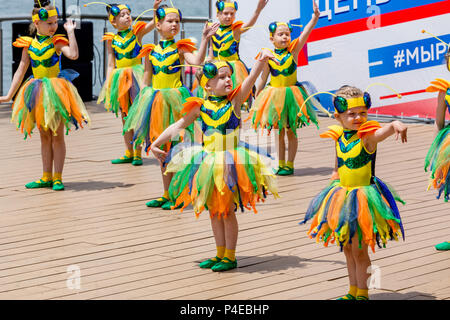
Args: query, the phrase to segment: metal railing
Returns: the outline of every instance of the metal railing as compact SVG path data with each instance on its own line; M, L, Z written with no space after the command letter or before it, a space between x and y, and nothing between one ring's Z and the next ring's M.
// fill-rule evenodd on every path
M28 15L25 16L21 15L14 15L16 16L0 17L0 96L4 94L3 91L3 78L4 72L3 67L3 32L2 23L8 21L30 21L31 24L31 17ZM184 17L181 23L181 27L180 34L181 38L185 38L185 24L202 24L211 19L211 4L209 4L209 17ZM106 15L90 14L81 14L80 16L76 16L69 17L78 20L99 20L104 21L103 33L107 32L107 26L109 22ZM103 43L103 75L106 76L107 64L107 54L106 43ZM139 18L142 21L150 21L154 16L144 16ZM154 35L154 43L157 43L159 38L158 33L155 28ZM136 19L136 15L133 19Z

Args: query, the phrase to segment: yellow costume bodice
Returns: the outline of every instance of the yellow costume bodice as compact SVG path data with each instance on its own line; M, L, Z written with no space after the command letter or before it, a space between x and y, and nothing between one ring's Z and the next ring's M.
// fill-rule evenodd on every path
M203 143L207 151L221 151L235 148L239 141L239 135L240 117L235 112L235 108L226 96L222 97L210 96L203 104L200 108L200 116L202 121Z
M57 77L60 71L60 54L62 53L57 53L55 47L55 41L53 37L47 36L43 36L38 34L31 42L28 48L28 52L30 57L32 70L34 78L39 79L46 77L50 78Z
M220 26L216 33L211 37L212 48L214 57L217 59L220 53L220 60L229 61L233 61L240 60L239 53L239 41L234 38L234 32L233 32L235 24L228 26Z
M372 152L373 153L368 152L363 143L362 139L358 136L357 131L344 130L341 126L339 130L341 134L336 142L336 150L338 166L338 172L340 180L342 186L351 187L366 186L371 184L371 180L374 174L374 170L376 151Z
M134 30L131 28L124 31L119 31L114 36L112 40L112 46L114 53L116 61L116 67L119 68L130 67L141 63L141 58L138 58L142 46L139 42Z
M182 86L181 72L182 68L176 65L181 65L179 51L177 45L174 40L159 41L161 42L152 50L149 57L152 64L153 72L152 85L155 89L172 88L178 88Z
M276 63L269 59L269 66L271 77L269 85L273 87L281 87L294 86L297 82L297 65L291 52L287 49L275 49L274 52L275 57L280 61L280 65L274 64Z

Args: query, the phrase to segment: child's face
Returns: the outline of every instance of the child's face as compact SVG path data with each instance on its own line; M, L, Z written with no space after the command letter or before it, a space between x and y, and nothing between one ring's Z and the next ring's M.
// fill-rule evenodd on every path
M122 9L119 14L119 15L114 18L112 24L116 29L120 31L129 29L132 23L132 21L131 12L127 9Z
M352 130L358 130L361 126L361 125L367 121L368 111L367 107L363 106L359 107L357 107L351 108L346 111L342 113L335 113L336 118L341 124L345 129Z
M280 49L284 49L288 47L291 41L291 35L290 31L288 27L284 25L281 25L277 27L277 28L273 35L273 36L270 37L271 42L273 43L275 48Z
M171 39L173 38L179 33L180 29L180 18L178 14L174 13L170 13L165 16L165 18L157 22L156 27L159 32L164 39Z
M217 17L221 25L226 26L232 25L235 19L236 14L236 10L234 8L230 7L226 7L223 11L219 11L217 14Z
M34 22L35 25L39 34L47 36L53 36L57 30L58 26L58 18L57 16L53 16L44 21L39 20Z
M218 96L225 96L231 93L233 89L233 85L231 77L232 73L229 67L223 67L218 70L218 74L214 78L209 80L206 85L206 90L211 94Z

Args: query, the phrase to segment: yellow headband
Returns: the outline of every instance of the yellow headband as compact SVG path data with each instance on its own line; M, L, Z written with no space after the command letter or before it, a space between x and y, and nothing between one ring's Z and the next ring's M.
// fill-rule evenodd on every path
M218 70L223 67L227 67L230 68L230 64L228 62L224 61L217 61L215 62L207 63L203 68L203 74L201 78L200 84L204 89L206 86L207 82L211 79L212 79L218 74ZM232 68L231 71L233 72Z
M120 9L121 12L124 9L130 10L129 6L124 4L120 4L120 5L115 6ZM114 17L110 11L109 17L109 21L112 23L115 17L115 15Z
M33 22L38 21L40 20L45 21L49 18L53 17L54 16L58 16L58 12L55 7L55 9L47 10L43 9L47 12L48 15L46 19L44 20L40 17L39 13L34 15L32 15L32 20Z
M348 104L348 109L352 108L361 107L365 107L366 105L364 98L365 97L359 97L357 98L352 98L346 99Z
M162 8L157 10L155 18L156 22L158 22L160 20L165 18L168 14L172 13L176 13L180 18L181 20L180 12L177 8L171 7L167 7L169 8ZM165 11L164 12L164 17L161 17L160 13L158 12L161 10Z

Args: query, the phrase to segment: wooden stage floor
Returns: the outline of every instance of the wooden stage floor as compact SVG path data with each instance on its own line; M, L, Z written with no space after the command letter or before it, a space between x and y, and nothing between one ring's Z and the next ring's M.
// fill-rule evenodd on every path
M240 268L224 273L216 273L196 267L199 262L215 254L215 246L208 216L205 212L196 220L191 206L183 212L147 208L144 202L161 195L162 186L159 168L154 157L144 158L144 166L110 165L111 159L121 156L124 150L121 134L121 121L91 102L88 107L92 118L92 127L72 132L66 137L67 153L64 174L65 192L55 192L49 189L27 190L23 185L41 176L40 142L38 131L26 141L9 121L11 111L8 105L0 106L1 159L0 206L0 299L276 299L334 299L346 293L348 282L344 255L335 244L325 248L307 237L308 225L299 225L313 196L328 183L334 161L333 143L318 137L335 120L321 117L321 130L311 126L299 130L300 140L294 176L277 178L281 199L274 200L272 196L258 206L258 213L237 213L240 229L237 256ZM392 137L378 147L377 176L391 184L408 204L400 207L406 233L406 241L389 242L387 248L379 249L370 257L377 273L376 289L370 291L371 299L450 299L450 252L437 252L434 245L450 238L450 204L437 199L434 191L426 192L428 177L423 168L424 158L433 138L433 126L424 124L409 124L409 142L403 145ZM249 142L256 142L257 135L248 130ZM273 143L265 137L258 137L264 146ZM79 270L79 285L73 278Z

